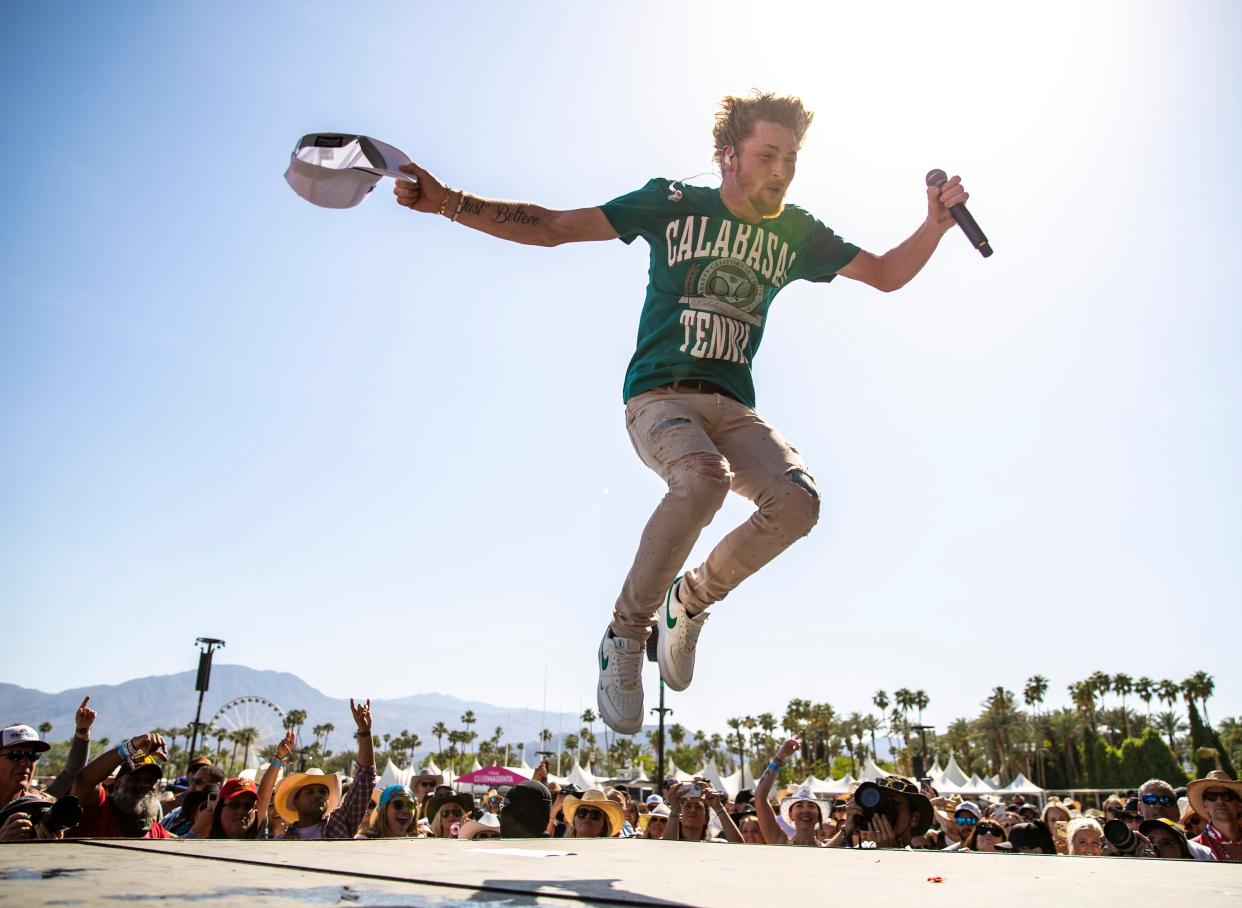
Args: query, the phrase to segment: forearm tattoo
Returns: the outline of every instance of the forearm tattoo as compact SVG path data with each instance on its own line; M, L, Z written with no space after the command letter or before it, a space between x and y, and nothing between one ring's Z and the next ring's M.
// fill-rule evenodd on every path
M462 203L461 213L479 216L487 216L489 220L497 224L516 224L528 226L537 226L540 222L540 217L529 213L523 205L519 204L515 205L493 202L468 195Z

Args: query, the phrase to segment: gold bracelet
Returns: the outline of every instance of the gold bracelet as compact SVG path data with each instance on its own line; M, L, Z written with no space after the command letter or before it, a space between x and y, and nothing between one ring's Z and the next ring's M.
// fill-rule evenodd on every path
M445 196L435 212L437 215L441 216L445 215L450 198L453 191L445 186L446 192Z

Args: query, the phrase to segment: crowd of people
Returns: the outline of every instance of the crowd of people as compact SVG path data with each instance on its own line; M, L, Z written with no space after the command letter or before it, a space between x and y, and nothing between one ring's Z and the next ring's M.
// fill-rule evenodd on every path
M339 775L313 768L286 772L295 748L294 734L287 733L257 778L228 777L205 756L191 762L184 777L166 781L167 745L159 733L139 734L87 761L94 713L87 697L77 711L74 738L64 770L41 786L36 783L37 762L50 747L29 725L12 725L0 731L0 842L73 838L326 839L447 838L460 840L606 837L711 843L821 847L929 849L955 852L1137 857L1242 862L1242 784L1217 771L1178 790L1159 778L1109 798L1097 809L1053 796L1040 807L1018 796L991 804L940 796L933 787L896 776L860 783L833 800L818 798L808 789L778 790L779 773L800 745L789 739L772 758L756 785L731 797L704 780L665 780L659 791L640 798L624 786L582 790L550 780L545 761L529 780L479 798L446 785L442 775L423 772L409 783L377 788L369 701L350 704L357 737L357 766L347 786Z

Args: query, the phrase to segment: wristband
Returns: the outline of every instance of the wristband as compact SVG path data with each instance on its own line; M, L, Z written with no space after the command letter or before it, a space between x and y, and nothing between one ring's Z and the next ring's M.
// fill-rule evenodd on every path
M771 770L778 773L783 766L784 765L774 758L768 763L767 769Z
M275 766L283 768L285 763L279 758L274 756L269 762L269 765Z
M445 196L435 212L437 215L441 216L445 215L446 210L453 191L446 186L446 192Z
M451 222L456 223L463 209L466 196L465 192L461 191L459 195L459 200L455 211L451 218Z
M360 730L355 733L355 738L364 738L362 737L370 738L371 734L369 730Z

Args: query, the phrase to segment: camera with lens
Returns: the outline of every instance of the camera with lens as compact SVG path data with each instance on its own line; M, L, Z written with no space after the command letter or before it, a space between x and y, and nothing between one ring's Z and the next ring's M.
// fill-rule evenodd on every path
M885 817L891 824L896 825L899 809L896 799L889 790L871 782L862 782L853 793L853 801L862 810L855 822L855 829L860 830L869 830L872 817L878 814Z
M28 815L33 826L41 826L48 834L55 836L77 825L82 819L83 811L77 798L72 795L66 795L54 802L35 797L25 797L16 799L0 810L0 826L13 814L21 812Z
M1118 856L1158 856L1158 852L1146 838L1136 833L1128 824L1121 820L1113 819L1105 822L1103 829L1104 831L1103 853Z

